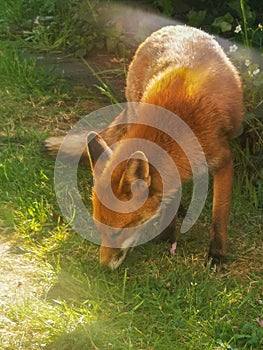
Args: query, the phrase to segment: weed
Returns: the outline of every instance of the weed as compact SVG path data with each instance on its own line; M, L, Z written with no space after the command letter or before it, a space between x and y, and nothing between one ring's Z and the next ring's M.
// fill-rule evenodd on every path
M23 95L28 98L31 96L38 97L42 96L43 94L55 96L62 96L64 84L63 76L57 74L52 67L49 70L38 65L36 59L28 57L28 53L22 51L14 45L10 47L7 43L1 47L0 66L0 78L5 89L5 91L14 92L14 96L19 91L19 96Z
M109 85L105 83L98 73L94 70L90 64L82 57L82 60L87 67L98 81L101 84L99 85L95 85L101 93L107 97L112 104L118 104L119 102L119 100L115 97L113 92L111 90Z
M258 59L258 54L248 47L252 46L255 33L262 30L260 25L253 31L238 25L235 30L236 35L243 35L245 47L240 45L234 45L230 47L229 55L241 73L243 81L245 106L245 112L243 130L241 130L239 137L235 146L235 151L238 176L237 178L238 186L243 191L248 192L248 195L254 203L256 207L262 207L263 161L263 155L262 151L263 147L263 129L262 110L263 96L262 92L263 82L263 67L261 63ZM254 33L250 38L248 32ZM246 17L243 21L246 22Z

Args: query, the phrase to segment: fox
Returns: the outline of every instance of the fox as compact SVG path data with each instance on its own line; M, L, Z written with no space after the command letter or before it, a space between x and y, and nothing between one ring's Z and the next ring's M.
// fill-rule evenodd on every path
M214 265L226 261L228 224L231 207L232 190L234 174L233 157L230 142L237 134L241 127L243 119L243 95L242 82L238 72L214 37L200 29L184 25L168 25L154 32L138 47L128 69L125 94L129 106L119 114L110 126L102 132L87 131L81 136L87 138L87 146L82 156L89 161L94 179L92 195L93 217L101 240L100 253L100 264L116 270L139 240L141 232L136 230L137 226L156 218L163 194L163 186L158 169L149 162L149 157L142 148L141 139L163 148L177 167L179 178L173 174L173 168L162 158L158 159L159 165L169 181L169 198L176 197L180 185L193 179L193 171L184 149L164 131L164 121L157 111L156 115L160 128L151 127L149 105L167 110L184 122L196 137L204 154L209 172L213 179L213 193L212 216L208 257ZM111 189L119 203L128 203L132 198L133 204L130 212L122 212L121 207L109 208L101 199L100 192L107 198L109 190L105 186L106 179L110 179ZM167 227L160 235L161 239L174 241L176 226L176 212ZM51 138L45 143L51 152L58 149L59 139ZM182 134L193 155L195 156L195 146L192 142L192 138ZM80 150L73 139L69 149L69 154ZM197 154L195 161L195 167L203 167ZM116 165L116 160L124 153L128 156ZM137 108L129 107L132 102L140 104ZM127 140L133 140L132 146L127 146ZM130 231L129 236L124 232L128 227Z

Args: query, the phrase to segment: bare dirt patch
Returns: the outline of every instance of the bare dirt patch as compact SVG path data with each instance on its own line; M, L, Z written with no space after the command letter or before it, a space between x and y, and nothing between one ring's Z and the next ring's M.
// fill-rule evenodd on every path
M13 304L18 304L31 297L41 295L47 291L49 287L49 280L52 278L46 278L49 276L44 276L43 271L47 271L36 260L30 259L24 254L19 253L19 247L16 248L9 243L0 240L0 307L12 300ZM51 270L50 272L50 277L52 277Z

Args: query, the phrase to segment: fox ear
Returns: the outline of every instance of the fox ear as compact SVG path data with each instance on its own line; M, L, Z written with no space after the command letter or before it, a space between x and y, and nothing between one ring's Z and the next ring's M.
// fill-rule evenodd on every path
M139 195L149 188L151 181L150 171L148 159L144 153L140 151L137 151L132 154L127 161L126 168L120 182L120 186L123 191L128 191L133 193L134 196Z
M98 175L101 174L104 168L106 162L110 159L112 152L110 148L101 136L97 133L92 131L88 134L87 139L87 149L91 167L94 175ZM94 173L95 165L96 163L96 172L97 174Z

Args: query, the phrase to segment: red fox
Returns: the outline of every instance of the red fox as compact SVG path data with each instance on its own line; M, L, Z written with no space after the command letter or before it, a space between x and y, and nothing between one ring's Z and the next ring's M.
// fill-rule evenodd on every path
M147 124L147 109L144 104L158 106L170 111L186 123L197 138L205 156L209 172L213 177L213 203L210 245L208 255L214 263L225 260L226 254L227 229L230 209L233 175L233 161L229 143L241 127L243 110L242 84L238 73L214 38L201 30L182 25L164 27L150 35L138 48L129 67L126 85L126 97L128 102L139 102L143 106L135 111L125 110L115 119L129 124L114 127L114 123L101 134L93 132L89 133L87 151L95 180L92 198L93 206L93 215L101 238L100 263L114 269L122 263L131 246L136 244L137 234L133 238L122 235L122 228L134 228L154 216L159 207L163 189L158 170L150 164L146 154L142 150L140 144L141 139L154 143L165 149L177 167L182 183L192 178L191 166L183 149L164 132ZM105 191L104 180L110 177L112 190L117 199L125 203L133 197L136 203L147 192L147 198L139 209L128 213L118 212L104 205L97 194ZM130 154L127 159L114 166L116 159L124 150ZM161 158L160 165L171 179L173 175L169 166ZM113 233L104 227L119 227L119 234ZM175 228L175 220L172 220L168 228L169 235ZM133 146L129 150L124 140L133 139ZM173 186L170 191L176 193L178 186L176 182L171 180ZM118 146L112 150L110 145L120 139ZM52 139L47 143L52 149ZM133 117L133 124L128 122ZM137 180L142 180L135 185ZM185 141L191 143L190 139ZM160 117L160 127L162 122ZM143 125L139 122L143 120Z

